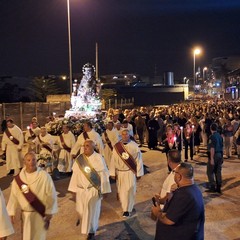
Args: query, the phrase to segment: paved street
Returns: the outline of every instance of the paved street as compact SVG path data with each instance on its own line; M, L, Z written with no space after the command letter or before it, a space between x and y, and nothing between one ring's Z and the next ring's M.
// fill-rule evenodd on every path
M148 167L145 169L149 172L138 181L135 211L129 219L123 219L120 204L116 198L116 191L115 184L112 184L112 193L105 197L102 203L102 209L99 229L95 239L108 240L138 240L150 240L154 239L155 227L155 223L150 219L151 197L160 190L162 184L167 174L166 158L164 154L156 150L149 150L143 146L142 150L143 152L144 164ZM206 156L204 153L205 149L201 148L201 151L199 155L194 156L194 161L190 161L193 165L195 169L195 180L201 189L203 193L205 204L206 217L205 228L205 240L240 240L240 209L239 205L240 201L240 160L235 156L229 159L225 159L223 167L223 195L205 193L206 173ZM74 203L71 199L71 195L67 190L68 184L70 179L66 178L55 182L58 195L59 213L54 216L49 230L47 239L52 240L66 240L64 239L79 240L86 238L80 234L80 228L76 226L77 215L76 215ZM0 159L0 186L7 202L10 190L11 177L6 176L5 164ZM7 238L10 240L20 240L20 214L17 216L18 221L15 225L16 233L14 236Z

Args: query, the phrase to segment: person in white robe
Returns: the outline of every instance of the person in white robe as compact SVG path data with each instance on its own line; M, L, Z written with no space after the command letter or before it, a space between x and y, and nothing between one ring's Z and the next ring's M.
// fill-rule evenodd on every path
M6 132L7 131L4 132L2 140L2 151L7 153L6 154L6 167L9 172L8 175L15 174L15 175L19 173L19 171L22 167L22 151L24 139L22 130L17 126L14 123L12 119L8 119L7 122L7 129L9 133L9 137ZM14 143L15 139L19 142L18 143Z
M22 181L33 193L42 203L45 207L45 217L42 217L36 209L34 209L30 203L24 195L17 182L15 178L12 183L10 197L7 206L7 210L9 215L14 223L15 219L17 209L20 207L22 215L23 227L23 240L42 240L46 239L46 235L48 226L49 226L52 215L57 213L58 209L57 204L57 197L55 187L51 178L49 174L45 171L37 167L37 162L35 154L36 153L30 152L24 156L24 162L25 166L20 173L19 176Z
M113 146L120 140L118 132L114 127L114 125L112 121L108 121L107 125L106 126L106 132L102 134L102 137L104 145L104 158L108 167L110 166L111 157L112 157ZM110 143L108 143L107 144L107 139L109 139ZM107 134L107 138L106 136ZM110 147L109 145L110 144Z
M84 151L84 147L83 149L84 142L88 139L92 140L94 143L97 151L103 156L103 152L104 148L103 142L101 137L92 127L92 126L91 122L86 122L83 127L84 131L84 132L79 135L77 140L74 146L71 151L71 155L75 158L79 152L79 150L81 155ZM86 133L88 137L85 140L85 137Z
M131 140L130 141L130 136L128 130L122 130L122 139L121 141L128 153L132 156L135 161L136 167L136 175L132 172L128 166L124 163L122 159L117 152L114 147L113 152L109 170L111 178L115 179L117 173L117 186L118 194L121 204L123 212L123 217L129 217L133 209L135 201L136 187L136 180L140 178L140 177L144 175L143 163L142 158L142 154L139 148L137 143Z
M35 121L31 123L30 126L27 127L27 130L24 137L26 143L28 143L28 151L32 151L36 152L35 146L32 141L39 135L41 130L38 126L38 122L35 122Z
M12 224L10 220L10 218L6 209L5 200L1 190L0 188L0 240L6 240L8 235L9 236L11 235L15 232L14 231Z
M100 192L93 186L80 168L77 158L75 161L72 168L73 172L68 189L68 191L73 192L76 196L76 210L80 216L81 230L81 234L87 234L89 239L94 239L94 236L97 230L101 207L102 194L110 193L111 189L109 181L109 173L104 160L101 154L96 153L94 150L94 142L91 140L86 140L84 143L84 155L87 159L91 170L93 167L98 174L100 178Z
M131 124L125 119L124 118L122 125L122 129L125 129L129 131L129 135L133 137L134 137L133 128L132 124Z
M54 142L53 136L48 133L46 127L41 127L41 129L40 134L32 141L35 145L36 143L36 148L39 149L39 156L38 158L43 160L39 160L38 163L39 166L45 166L47 172L52 172L53 157L52 154L53 150ZM50 160L47 160L48 159Z
M75 144L76 140L75 141L75 137L73 134L70 130L68 125L63 125L62 128L63 133L60 135L63 137L58 136L57 141L58 146L60 147L60 151L58 159L58 168L59 172L65 173L69 173L72 171L73 159L71 155L70 154L71 150ZM63 141L61 139L62 137Z

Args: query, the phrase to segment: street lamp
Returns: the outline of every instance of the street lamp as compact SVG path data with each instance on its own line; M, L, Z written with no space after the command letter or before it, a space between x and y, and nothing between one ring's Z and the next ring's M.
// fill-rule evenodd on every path
M206 72L208 69L209 68L205 67L203 69L203 82L206 78L207 80L206 76Z
M68 21L68 40L69 56L69 72L70 88L70 98L72 95L72 55L71 38L71 32L70 15L70 4L69 0L67 0L67 5Z
M201 53L201 49L199 48L195 48L193 51L193 75L194 87L194 91L195 93L196 78L196 74L195 76L196 72L196 68L195 70L196 67L195 65L196 59L196 55L200 54Z

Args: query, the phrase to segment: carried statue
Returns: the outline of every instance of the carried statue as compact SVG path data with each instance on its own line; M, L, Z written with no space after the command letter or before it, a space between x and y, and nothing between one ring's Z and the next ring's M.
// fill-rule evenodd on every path
M78 80L74 80L73 86L73 90L71 98L71 104L72 106L70 110L66 112L65 118L66 117L68 117L73 116L77 118L82 117L86 117L88 118L98 114L101 109L101 102L99 98L100 86L101 86L99 81L95 79L95 68L91 63L87 63L82 67L83 76L79 84L77 81Z

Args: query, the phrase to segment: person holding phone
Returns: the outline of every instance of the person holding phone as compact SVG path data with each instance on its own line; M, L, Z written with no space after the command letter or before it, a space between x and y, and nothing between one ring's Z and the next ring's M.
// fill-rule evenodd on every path
M172 192L176 187L176 182L175 184L174 177L175 173L174 170L178 167L181 162L181 153L176 149L170 149L168 153L168 164L169 166L172 170L168 175L164 182L161 190L159 194L156 194L153 198L157 205L160 205L160 208L163 209L164 205L168 199L169 200L171 198Z

